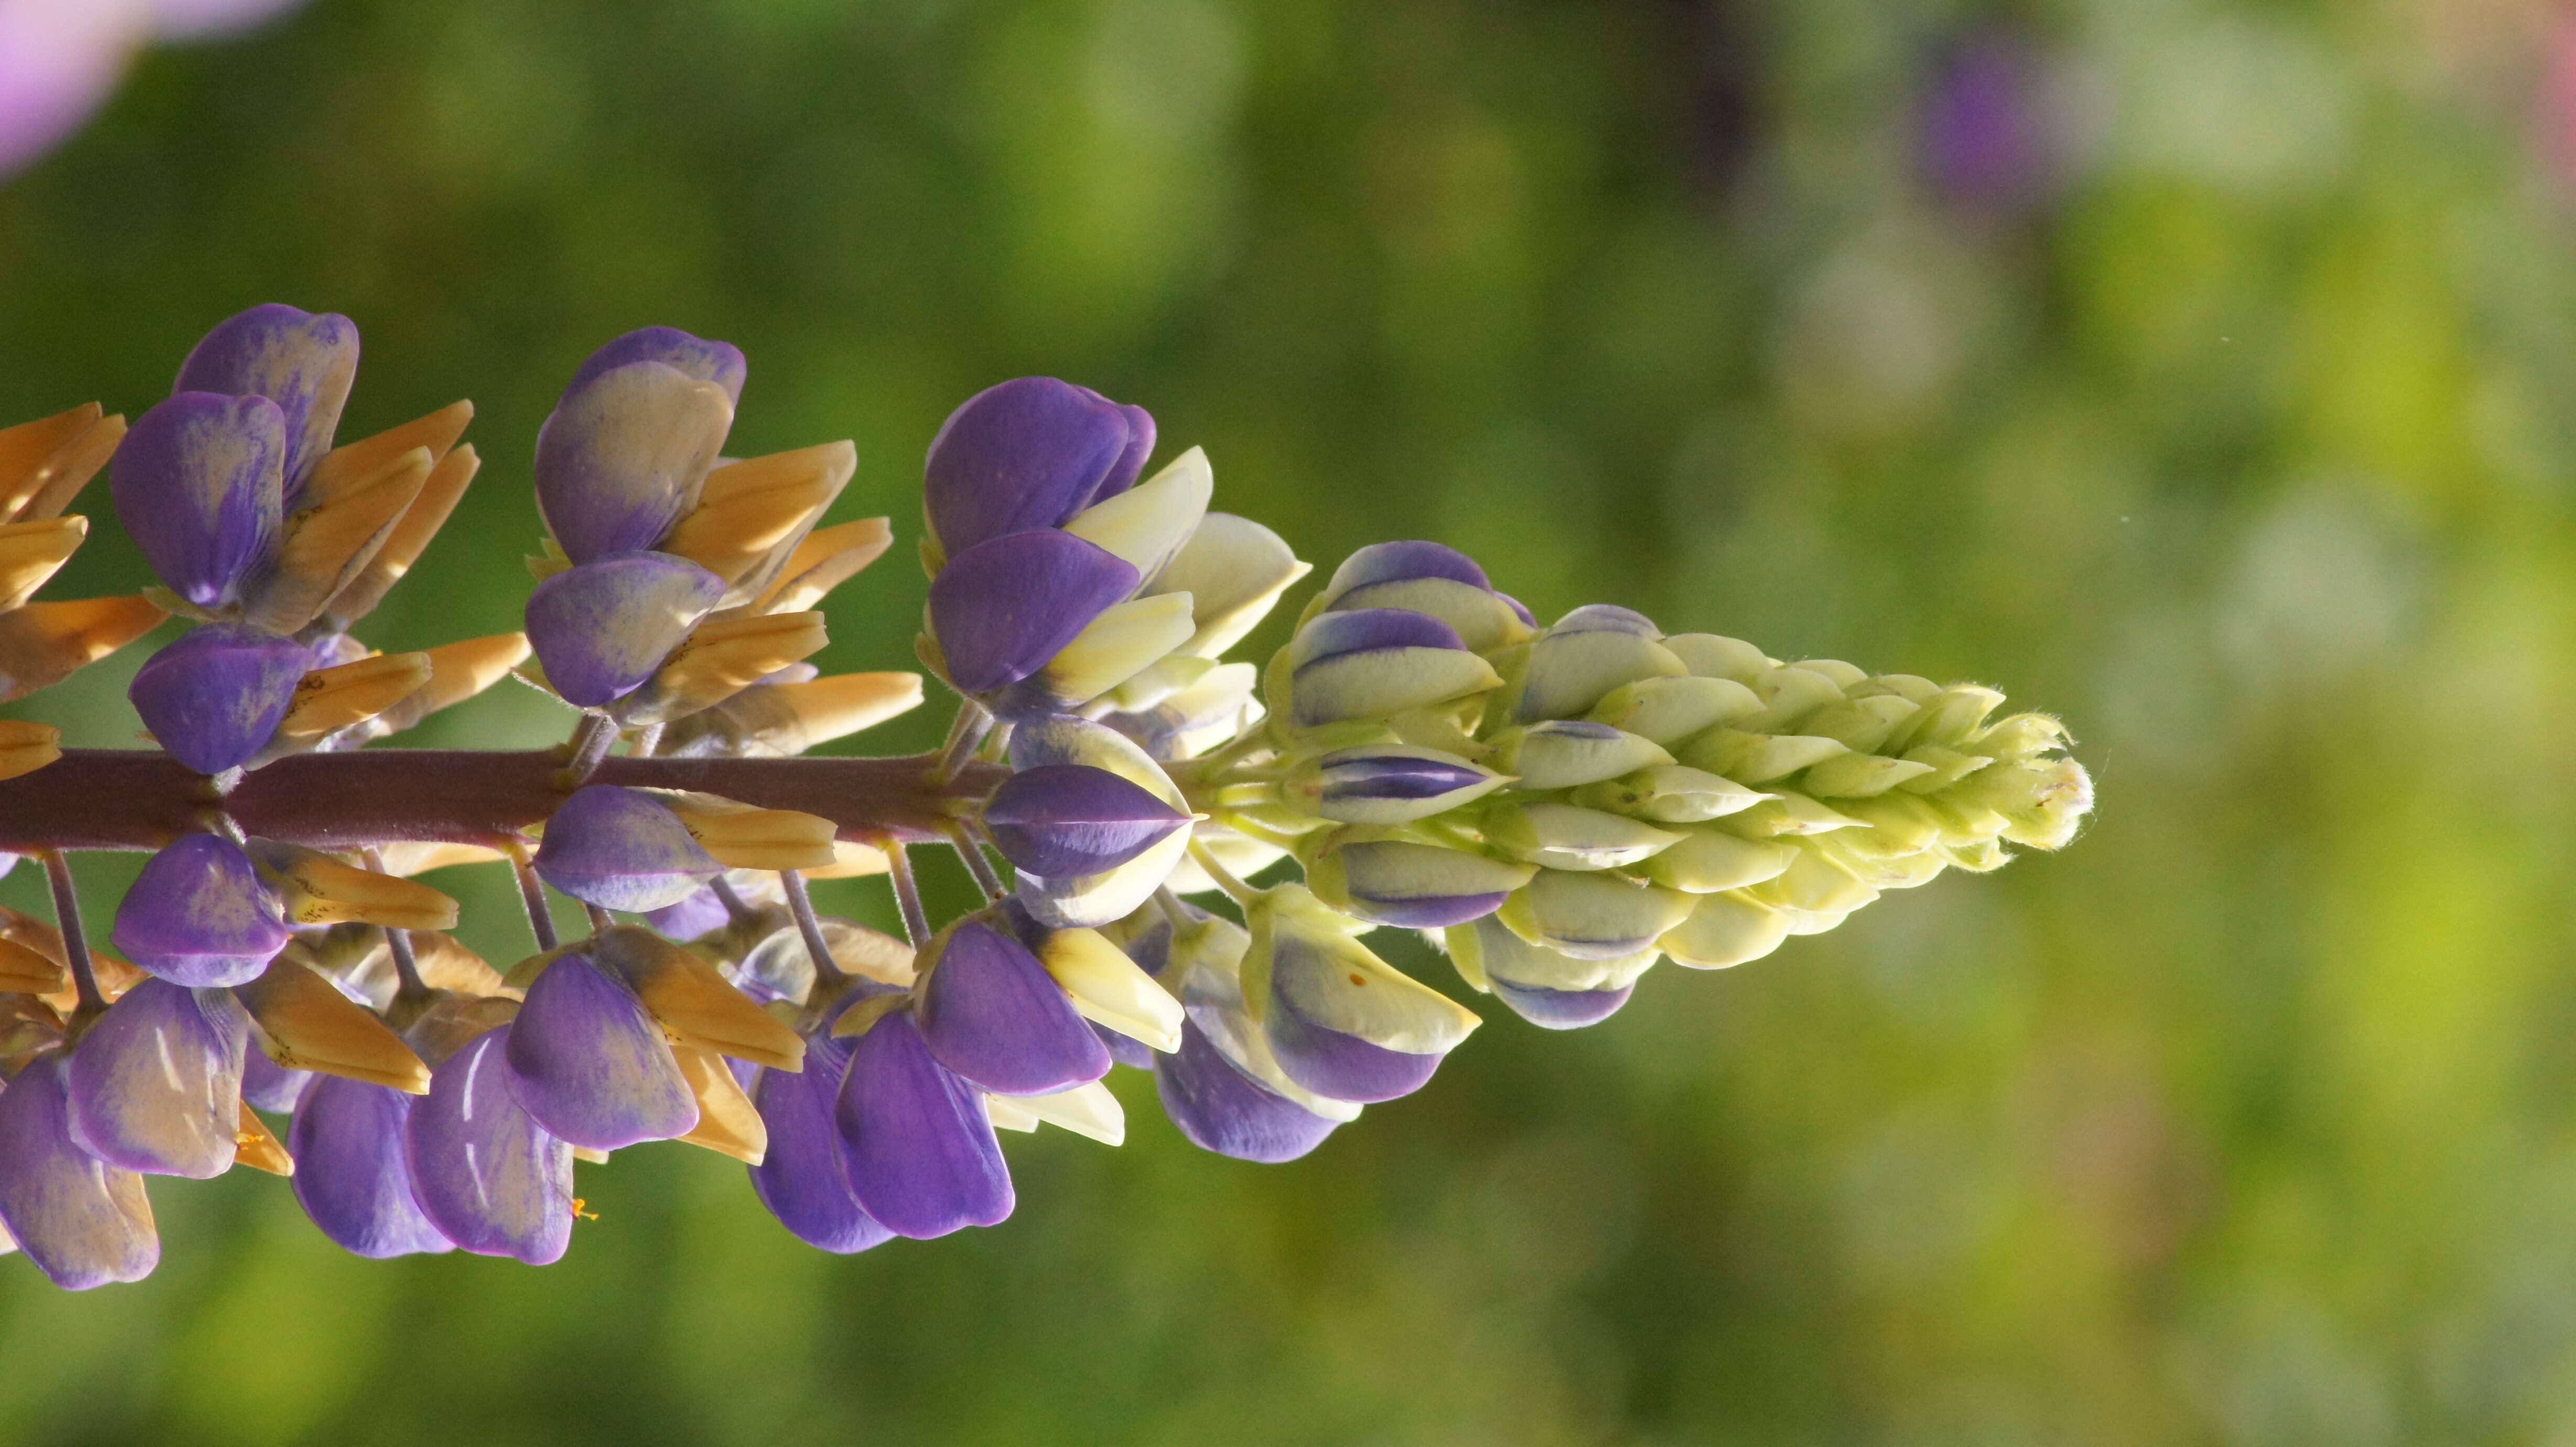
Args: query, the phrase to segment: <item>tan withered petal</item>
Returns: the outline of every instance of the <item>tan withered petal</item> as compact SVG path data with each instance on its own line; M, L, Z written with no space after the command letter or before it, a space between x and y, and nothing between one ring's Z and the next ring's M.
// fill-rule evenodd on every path
M920 705L924 694L921 677L916 673L891 671L834 675L797 683L755 685L714 706L677 721L663 737L664 753L712 752L760 757L791 757L817 745L868 728Z
M373 558L325 607L322 614L342 627L370 613L409 570L444 525L479 470L479 455L470 444L457 446L439 459L419 493Z
M61 756L60 742L61 732L56 726L25 720L0 720L0 780L21 776L53 763Z
M434 669L428 653L413 652L372 656L307 674L299 682L293 701L265 753L287 754L373 717L429 684Z
M71 557L88 533L87 518L78 515L0 524L0 612L19 607Z
M706 622L672 654L645 685L613 706L614 715L626 726L642 726L682 718L722 701L763 678L820 650L829 640L821 612L800 612L774 615L742 615Z
M122 416L107 417L95 401L43 419L0 430L0 521L50 518L57 515L106 462L122 438L126 426Z
M618 926L601 933L588 951L596 962L622 976L675 1044L729 1055L771 1068L797 1073L803 1068L804 1043L796 1033L761 1009L701 957L638 927Z
M877 517L817 529L799 543L778 575L778 579L749 608L763 614L809 610L832 590L880 557L890 546L892 535L887 518Z
M0 702L6 702L62 680L80 668L110 654L148 632L167 615L141 594L100 598L30 603L0 615Z
M413 726L436 712L473 698L505 677L531 654L525 634L513 632L458 641L426 650L431 669L427 682L379 715L365 730L368 737L381 737Z
M420 418L334 448L315 465L308 489L318 490L326 498L383 469L391 461L416 448L426 449L434 461L445 459L475 415L472 402L460 400Z
M702 848L728 868L771 870L829 868L838 861L833 848L835 828L829 819L800 811L761 809L705 794L663 790L647 790L671 808Z
M507 857L498 850L482 846L447 842L400 842L382 846L380 853L386 873L406 878L434 870L453 866L497 862Z
M295 925L321 925L360 922L410 930L447 930L456 926L459 906L453 898L423 884L352 865L317 851L265 839L253 839L245 846L267 882L276 891L286 919Z
M662 539L659 550L697 562L738 590L736 601L759 594L787 567L799 542L855 472L855 448L845 441L735 462L709 472L697 506Z
M70 987L68 973L64 966L27 945L0 937L0 992L6 992L48 996L67 991Z
M696 1126L676 1139L716 1151L755 1166L764 1161L768 1135L763 1119L720 1056L710 1051L679 1046L672 1052L697 1101L700 1115Z
M424 983L431 987L479 997L517 994L504 984L503 977L478 954L444 932L423 930L410 933L417 969Z
M310 484L305 494L311 503L285 520L280 546L268 570L245 600L244 618L251 624L287 634L300 629L371 562L425 486L434 465L429 449L417 447L389 459L379 469L332 491Z
M317 1071L382 1085L411 1094L425 1094L429 1087L429 1067L385 1024L322 977L299 962L281 956L258 979L234 991L256 1024L262 1046L273 1061L285 1068Z
M808 879L839 879L876 876L888 873L891 867L888 855L882 849L853 841L835 839L834 844L834 862L828 866L799 871Z
M239 1125L236 1140L235 1164L279 1176L292 1176L295 1161L270 1129L253 1111L246 1101L239 1105Z

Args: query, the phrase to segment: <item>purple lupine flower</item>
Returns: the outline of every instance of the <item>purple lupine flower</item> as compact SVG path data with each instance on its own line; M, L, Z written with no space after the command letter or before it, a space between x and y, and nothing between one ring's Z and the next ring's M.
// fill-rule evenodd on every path
M1186 1138L1201 1148L1221 1155L1261 1163L1280 1163L1297 1159L1314 1150L1340 1123L1308 1111L1253 1079L1220 1052L1195 1022L1185 1023L1180 1051L1155 1061L1157 1092L1166 1114Z
M207 1179L229 1170L235 1158L249 1017L229 990L189 988L149 978L126 992L81 1038L70 1054L68 1077L72 1135L93 1157L126 1170Z
M156 741L172 756L199 773L214 775L249 762L265 746L294 702L297 687L311 664L310 649L288 637L243 624L213 624L196 628L164 648L139 669L129 688L129 700Z
M1037 767L1016 773L995 791L979 816L1003 855L1016 867L1049 876L1089 875L1124 864L1191 822L1189 816L1138 785L1104 769L1070 764Z
M195 606L213 609L234 600L246 575L264 558L281 528L289 437L286 414L269 398L184 390L147 410L133 423L110 463L110 492L120 520L164 585Z
M1111 1063L1107 1050L1044 965L1023 942L994 925L1011 923L1042 936L1044 931L1009 903L991 924L973 918L955 925L936 945L928 962L917 1030L932 1056L949 1070L987 1090L1004 1095L1043 1095L1101 1078Z
M937 1238L969 1225L990 1226L1008 1218L1015 1202L1011 1180L979 1091L934 1059L909 1012L898 1011L882 1017L854 1042L835 1106L835 1122L843 1141L848 1179L855 1198L868 1215L896 1234L917 1239Z
M1051 378L1031 377L1004 382L975 395L948 416L926 456L924 497L929 523L940 548L952 559L977 545L1013 533L1056 528L1097 499L1125 490L1140 472L1154 442L1152 419L1140 408L1122 407L1088 390Z
M1444 545L1426 541L1398 541L1370 545L1353 552L1336 571L1314 605L1317 613L1401 608L1431 616L1450 626L1469 650L1484 653L1525 640L1533 629L1520 606L1494 591L1483 569L1470 557Z
M328 453L359 362L359 332L349 318L336 314L310 314L283 303L268 303L238 313L207 332L180 367L173 394L214 393L240 398L263 397L279 408L283 423L283 498L291 511L315 465Z
M1054 929L1105 925L1131 914L1164 884L1188 847L1190 830L1173 829L1121 864L1096 872L1052 876L1021 867L1016 882L1016 898L1039 921ZM1136 743L1104 725L1063 714L1020 722L1010 743L1011 764L1023 774L1058 767L1082 767L1110 773L1151 793L1179 814L1184 798L1163 771Z
M1544 986L1522 985L1497 978L1491 981L1495 996L1528 1021L1543 1028L1562 1030L1582 1028L1601 1022L1624 1006L1633 994L1634 984L1599 990L1562 990Z
M657 325L641 328L622 335L599 347L582 363L560 397L558 403L569 400L595 377L614 369L640 362L660 363L696 381L715 383L737 406L747 375L747 362L741 350L728 342L702 339L675 327Z
M1505 785L1512 780L1456 755L1432 749L1393 744L1374 744L1329 752L1314 761L1292 786L1316 816L1346 823L1392 826L1426 818L1470 801Z
M308 1082L314 1078L314 1072L277 1065L262 1049L249 1049L245 1055L241 1092L243 1099L260 1110L281 1115L293 1111Z
M968 695L986 695L1036 674L1104 611L1131 596L1142 582L1137 569L1100 546L1059 531L1012 532L955 553L928 588L928 615L951 682Z
M641 923L664 937L680 941L692 940L724 927L731 922L731 910L710 888L701 886L674 904L640 912Z
M645 550L604 554L544 580L534 590L525 611L526 633L550 684L566 701L581 707L600 707L641 687L723 596L724 581L698 564L670 555Z
M1291 711L1295 725L1311 728L1346 721L1378 719L1453 699L1499 684L1499 677L1484 659L1467 650L1456 629L1434 617L1408 609L1372 608L1319 614L1301 628L1291 643Z
M212 34L256 23L295 4L299 0L145 0L141 3L11 4L0 6L0 176L29 163L69 136L109 97L134 50L150 34L178 38Z
M1263 998L1259 1020L1275 1061L1289 1079L1318 1095L1341 1101L1376 1102L1408 1094L1426 1082L1444 1056L1480 1023L1476 1015L1386 964L1349 934L1345 920L1300 886L1286 885L1270 891L1253 906L1255 928L1244 970L1245 991Z
M290 938L279 904L246 854L229 841L213 834L190 834L156 852L118 905L111 937L119 950L141 968L175 985L206 988L240 985L257 978Z
M449 1252L455 1246L426 1216L415 1193L406 1154L407 1131L415 1098L379 1084L326 1075L316 1077L295 1105L285 1144L297 1164L291 1187L310 1218L331 1241L360 1256L379 1259L409 1254Z
M0 1222L25 1253L56 1285L73 1290L144 1278L158 1265L159 1244L141 1175L100 1162L74 1141L65 1054L57 1049L28 1062L0 1091Z
M700 1109L663 1030L627 983L581 952L557 956L530 985L510 1030L507 1055L510 1087L523 1108L547 1131L576 1145L604 1151L685 1134L697 1125Z
M669 350L601 367L602 354L595 352L541 428L535 456L535 483L540 512L566 557L576 564L653 547L695 503L730 429L740 376L704 378L685 368L721 373L725 359L714 351ZM634 333L601 349L650 352L651 344L633 345Z
M2053 160L2034 56L2012 36L1990 33L1967 38L1937 63L1919 107L1918 153L1925 177L1944 199L1970 210L2005 216L2027 209L2047 192Z
M514 1025L503 1024L473 1037L433 1068L431 1090L413 1104L405 1130L405 1155L417 1204L438 1232L467 1251L545 1265L560 1259L569 1245L573 1216L572 1145L546 1131L517 1101L505 1055Z
M748 1088L768 1132L768 1148L762 1163L747 1168L759 1201L794 1235L811 1245L843 1255L866 1250L894 1236L860 1205L850 1183L846 1149L836 1119L836 1106L852 1053L852 1042L834 1037L826 1021L807 1034L805 1069L795 1073L761 1069ZM858 979L841 1001L841 1008L894 990ZM835 1021L842 1009L829 1012Z
M671 809L646 792L608 785L588 785L574 792L549 819L534 862L544 881L571 897L609 909L639 912L674 905L724 871Z

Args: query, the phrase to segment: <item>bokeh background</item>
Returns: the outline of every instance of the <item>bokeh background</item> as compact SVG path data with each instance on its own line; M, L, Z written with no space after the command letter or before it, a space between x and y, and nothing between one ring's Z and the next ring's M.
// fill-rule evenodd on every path
M150 404L205 326L266 299L351 314L367 345L348 436L472 396L486 471L454 523L368 631L389 649L516 627L536 525L526 471L536 426L578 359L611 334L661 321L738 342L752 358L736 452L855 437L862 468L836 516L892 513L906 544L834 599L834 668L908 667L920 453L949 407L994 379L1046 371L1151 407L1170 447L1206 445L1225 507L1265 519L1324 567L1368 540L1426 535L1467 547L1543 615L1602 599L1800 656L1989 682L2069 720L2100 783L2100 820L2066 853L1900 895L1735 972L1657 971L1607 1025L1554 1036L1500 1012L1431 1084L1281 1168L1193 1152L1124 1071L1130 1143L1014 1137L1022 1206L1005 1227L838 1260L797 1246L719 1156L659 1146L581 1172L598 1220L559 1266L338 1255L269 1177L155 1185L166 1263L148 1283L69 1297L0 1258L0 1437L13 1443L2454 1444L2576 1445L2576 981L2568 910L2576 747L2576 20L2539 0L1632 0L1039 0L319 0L247 38L149 51L96 123L0 188L0 419ZM133 651L15 709L121 744ZM565 720L515 689L446 716L416 741L538 746ZM472 942L507 963L523 936L499 885L456 876ZM142 564L106 526L51 595L132 589ZM885 921L882 883L848 882L825 907ZM945 722L925 711L866 743L921 748ZM82 864L102 913L130 859Z

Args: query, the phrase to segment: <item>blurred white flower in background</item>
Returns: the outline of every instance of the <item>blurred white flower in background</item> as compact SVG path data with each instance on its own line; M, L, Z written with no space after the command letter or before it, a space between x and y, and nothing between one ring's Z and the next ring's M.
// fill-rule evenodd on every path
M303 0L0 0L0 177L24 167L73 133L106 102L135 52L152 41L213 36L248 28L298 4Z

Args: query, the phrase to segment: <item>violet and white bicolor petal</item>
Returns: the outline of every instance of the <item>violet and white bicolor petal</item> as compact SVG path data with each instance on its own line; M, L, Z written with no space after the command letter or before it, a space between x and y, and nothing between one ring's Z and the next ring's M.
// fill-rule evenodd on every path
M1282 1071L1307 1090L1339 1100L1365 1102L1388 1100L1420 1088L1447 1053L1481 1022L1472 1012L1389 966L1353 937L1347 922L1301 886L1285 885L1270 891L1247 909L1252 939L1243 968L1243 990L1254 1003L1267 1041Z
M1632 955L1606 960L1579 959L1522 939L1495 918L1489 917L1447 930L1442 944L1464 978L1493 994L1529 1022L1550 1029L1572 1029L1597 1023L1622 1007L1631 996L1637 978L1661 957L1652 945Z
M119 519L163 584L192 605L213 609L234 600L245 577L266 557L281 531L289 433L283 412L267 398L185 390L151 407L133 422L110 462L110 491Z
M1451 626L1469 650L1483 653L1528 640L1532 630L1509 601L1494 592L1483 569L1463 553L1427 540L1379 543L1360 549L1346 559L1310 609L1313 614L1394 607L1425 613Z
M505 1055L512 1026L505 1024L474 1037L433 1069L430 1092L414 1102L405 1129L405 1156L417 1204L438 1232L468 1251L543 1265L559 1260L569 1245L573 1216L572 1145L546 1131L516 1100Z
M1454 754L1428 748L1394 744L1375 744L1332 751L1300 767L1288 783L1289 793L1303 808L1321 818L1352 824L1395 825L1426 818L1471 801L1511 782L1510 778Z
M1332 843L1309 867L1309 885L1339 910L1371 923L1406 928L1443 928L1490 914L1538 872L1535 866L1413 840L1361 838Z
M605 705L639 688L723 597L726 585L720 577L692 562L658 552L634 551L602 555L543 580L533 591L525 611L526 633L549 683L566 701L585 708Z
M353 321L337 313L311 314L281 303L268 303L241 312L210 329L182 364L173 388L174 394L215 393L266 398L278 408L283 421L283 496L291 509L316 463L328 453L359 362L360 338Z
M892 1238L893 1233L867 1213L850 1186L845 1149L836 1119L836 1106L851 1056L851 1042L834 1038L826 1028L808 1035L804 1071L795 1074L762 1068L749 1090L767 1131L768 1147L762 1163L747 1168L758 1199L789 1232L809 1244L841 1255L863 1251Z
M647 359L602 370L570 390L541 428L533 468L540 513L567 558L576 564L653 547L696 503L732 423L732 402L723 385Z
M1039 923L1052 928L1099 927L1131 915L1165 883L1186 853L1192 830L1175 829L1129 859L1106 870L1087 874L1048 875L1025 869L1017 871L1015 897ZM1107 771L1145 790L1178 813L1187 812L1183 795L1139 745L1109 727L1076 717L1058 715L1020 722L1013 732L1010 748L1013 767L1024 772L1068 764Z
M0 1092L0 1225L55 1285L74 1291L144 1278L157 1266L160 1248L142 1175L101 1162L78 1145L72 1135L67 1058L55 1050L26 1063Z
M938 546L950 559L984 542L1013 533L1058 527L1106 492L1122 491L1139 473L1153 442L1148 418L1138 447L1140 427L1130 411L1084 388L1050 378L1028 377L997 384L969 399L948 417L929 447L925 462L924 507Z
M68 1071L73 1138L101 1161L131 1171L206 1179L223 1173L233 1165L240 1126L241 1081L249 1032L249 1016L229 990L189 988L149 978L127 991L83 1035L71 1053Z
M268 743L291 706L312 659L309 649L291 638L245 624L211 624L193 629L145 661L128 687L129 700L156 742L175 758L197 772L212 775L246 764Z
M1094 874L1123 864L1190 824L1190 816L1139 785L1106 770L1079 764L1041 766L1015 773L995 791L979 815L1000 851L1015 867L1050 876Z
M533 863L544 881L571 897L609 909L638 912L674 905L723 872L723 866L700 844L675 812L649 792L593 783L573 792L548 820Z
M699 1105L660 1025L626 983L580 952L559 955L530 985L508 1034L509 1088L528 1114L550 1133L579 1146L601 1151L684 1135L698 1124Z
M1598 722L1568 719L1543 721L1505 731L1492 739L1494 766L1518 778L1520 788L1533 791L1554 790L1614 779L1642 769L1671 764L1674 756L1653 741Z
M325 1075L318 1078L296 1104L285 1143L296 1164L291 1187L310 1219L332 1242L362 1257L381 1259L415 1253L445 1253L455 1246L424 1213L414 1190L405 1147L415 1097L375 1083Z
M1112 1064L1107 1050L1039 958L996 917L965 919L944 933L932 953L919 1010L918 1032L933 1057L949 1070L987 1091L1004 1095L1038 1095L1099 1079Z
M278 901L241 848L214 834L191 834L168 844L148 861L119 904L110 935L116 947L133 963L173 985L207 988L245 984L258 977L291 937Z
M1284 1163L1311 1153L1341 1122L1309 1111L1258 1082L1232 1063L1194 1022L1185 1023L1179 1051L1153 1060L1158 1096L1168 1118L1191 1143L1214 1153L1257 1163Z
M951 683L968 695L986 695L1039 672L1104 612L1128 599L1141 580L1136 568L1098 546L1055 530L1017 532L993 538L953 554L928 589L928 622Z
M302 1093L316 1072L280 1066L259 1047L245 1051L241 1097L258 1110L284 1115L294 1110Z
M1014 1206L1014 1190L979 1089L942 1066L930 1051L909 1012L898 1011L884 1016L855 1041L834 1110L851 1190L868 1215L896 1234L919 1239L938 1237L967 1226L990 1226L1007 1218Z
M1576 718L1593 709L1611 690L1651 677L1681 677L1691 672L1680 657L1664 646L1654 622L1631 610L1610 605L1590 605L1571 611L1533 641L1519 671L1513 717L1523 722Z
M748 368L743 353L730 343L700 338L672 326L650 326L626 333L599 347L582 363L560 397L558 406L583 390L586 384L604 373L636 363L651 362L667 366L696 381L713 383L724 391L730 403L738 405Z
M1658 938L1688 918L1699 897L1613 873L1544 869L1506 902L1498 918L1521 939L1581 960L1619 960L1653 948Z
M1113 403L1129 426L1127 439L1119 457L1092 495L1095 502L1123 493L1136 483L1152 453L1157 439L1157 426L1149 411L1138 405ZM1101 401L1110 401L1091 388L1080 388L1087 394Z
M1381 608L1319 614L1299 630L1289 649L1288 717L1298 726L1310 728L1344 721L1380 719L1462 697L1498 685L1501 679L1488 662L1466 649L1455 629L1434 617L1407 609Z

